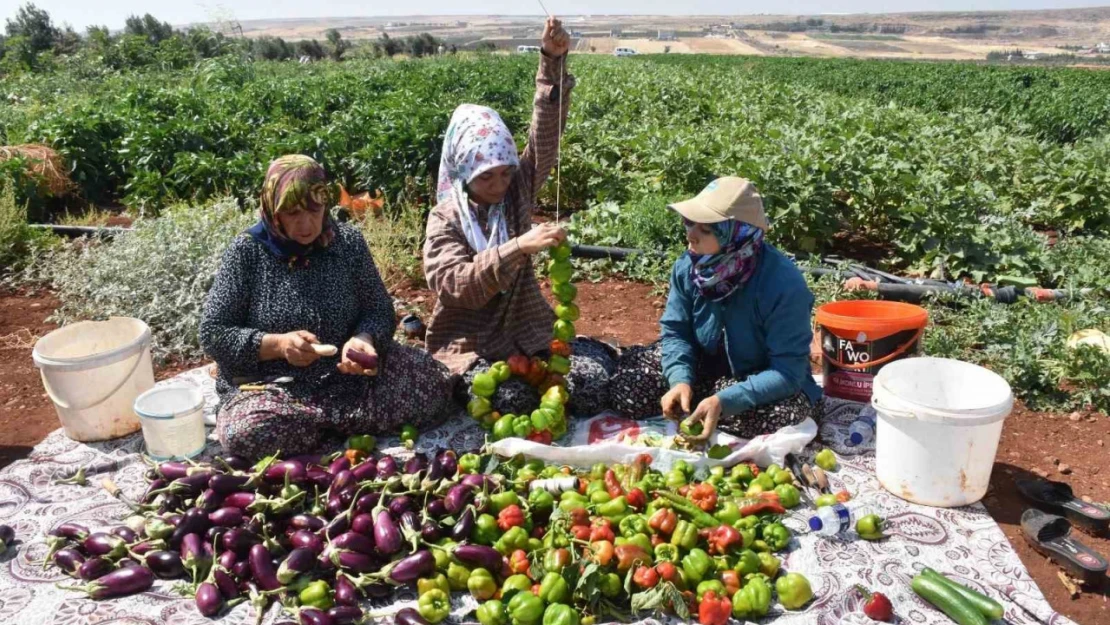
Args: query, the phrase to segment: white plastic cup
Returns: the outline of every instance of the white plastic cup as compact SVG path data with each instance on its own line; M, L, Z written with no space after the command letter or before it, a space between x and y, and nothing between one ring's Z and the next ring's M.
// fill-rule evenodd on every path
M148 455L159 461L190 458L202 452L206 444L203 409L205 397L196 386L181 384L172 384L151 389L138 397L134 404L134 412L139 416Z
M976 503L986 494L1005 418L1012 411L1013 397L1010 386L1001 376L982 367L957 360L923 357L896 361L885 366L875 377L872 403L878 415L876 434L876 474L883 487L897 496L912 502L935 507L955 507Z

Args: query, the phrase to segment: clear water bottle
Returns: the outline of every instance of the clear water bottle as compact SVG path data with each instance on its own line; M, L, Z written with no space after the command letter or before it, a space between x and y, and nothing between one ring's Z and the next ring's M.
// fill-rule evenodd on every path
M844 504L838 503L834 505L818 508L815 516L810 517L808 524L811 532L823 536L829 537L846 534L852 530L857 520L872 513L870 509L854 506L850 508Z
M857 446L868 443L874 440L877 413L872 406L867 405L861 412L858 418L849 426L849 435L848 444L852 446Z

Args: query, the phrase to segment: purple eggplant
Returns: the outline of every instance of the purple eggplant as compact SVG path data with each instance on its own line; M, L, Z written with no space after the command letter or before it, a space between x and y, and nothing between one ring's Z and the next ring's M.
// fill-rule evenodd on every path
M327 471L332 474L338 476L341 472L349 470L352 468L350 460L344 456L339 456L329 464Z
M56 552L53 556L53 563L67 574L76 574L81 565L86 561L84 556L80 552L75 549L69 548L65 548Z
M387 510L381 510L376 515L374 521L374 542L378 552L386 556L390 556L400 551L402 544L402 536L396 524Z
M217 564L225 569L230 571L239 559L238 555L234 551L228 550L224 550L218 557L216 561Z
M123 539L127 543L129 544L137 542L139 538L136 532L127 526L119 526L112 529L111 533ZM0 542L4 542L1 536L0 538Z
M144 562L156 576L162 579L174 579L182 577L185 573L184 566L180 557L178 554L170 551L154 551L147 553L144 557Z
M349 512L346 511L334 517L327 525L324 530L324 534L327 539L333 539L339 535L349 530L350 526L350 516Z
M485 568L492 571L500 571L502 567L502 557L500 553L491 547L479 545L462 545L455 548L452 555L469 568Z
M299 530L306 530L314 532L318 531L325 526L325 521L315 516L302 514L294 516L290 519L289 524L292 527Z
M307 468L310 466L323 466L323 456L320 454L303 454L288 458L285 460L299 462Z
M362 590L367 598L373 601L385 599L391 597L393 593L393 589L390 585L382 583L373 583L366 586Z
M171 547L176 548L180 545L183 538L189 534L203 534L208 530L211 525L206 511L198 508L190 508L183 516L181 522L177 524L168 542Z
M311 573L315 567L317 556L315 552L309 549L301 548L292 551L286 559L282 561L277 570L276 576L279 582L283 585L291 583L298 575Z
M251 572L250 567L250 563L246 558L235 563L234 567L230 571L236 579L243 580L247 580L250 576Z
M330 487L330 492L337 493L342 491L355 483L353 472L349 470L343 470L336 474L335 478Z
M425 542L434 543L438 542L443 536L442 526L436 521L432 519L428 519L421 527L421 537Z
M465 484L459 484L452 487L448 492L444 499L445 506L449 514L459 514L470 501L473 496L473 488Z
M114 535L102 532L96 532L88 536L82 543L85 553L91 556L105 556L111 559L118 559L127 555L127 545L123 539Z
M270 591L278 589L283 585L279 582L275 568L271 560L271 556L265 546L257 543L250 548L248 559L250 566L251 573L255 582L264 590Z
M309 484L325 489L329 488L334 479L334 475L323 468L314 466L306 468L306 478Z
M456 523L451 529L451 537L457 542L461 542L469 539L474 529L476 523L473 510L467 507L459 517Z
M205 552L205 544L199 534L187 534L182 540L180 550L180 554L183 566L192 573L193 581L199 581L203 578L211 562L212 558Z
M130 546L130 552L135 555L143 556L153 551L161 549L165 547L165 542L158 540L149 540L136 543Z
M373 535L373 516L368 513L356 515L351 523L350 531L358 533L368 537Z
M343 503L343 501L338 492L331 492L328 497L325 509L328 516L337 517L347 509L348 505Z
M336 550L331 552L330 559L332 563L338 568L360 574L377 571L380 567L380 562L375 558L369 555L347 550Z
M234 507L224 507L209 513L208 518L210 523L215 526L231 528L236 527L242 524L244 519L243 509Z
M171 481L167 488L173 493L198 493L208 487L208 483L215 474L210 471L200 471Z
M247 471L253 466L250 462L244 458L237 456L231 455L222 457L222 462L235 471Z
M224 507L235 507L246 510L249 507L256 501L256 494L251 492L234 492L225 496L223 503Z
M217 567L212 571L213 580L225 600L230 601L236 599L239 595L238 586L229 571L221 567Z
M290 482L304 482L307 478L307 473L304 464L295 460L286 460L274 463L267 469L264 475L266 481L273 483L283 482L288 477Z
M222 609L224 605L224 599L220 590L214 583L208 582L203 582L198 587L195 596L195 602L198 610L203 616L210 617L217 615Z
M402 529L411 532L420 532L420 525L419 518L415 512L410 510L402 514L399 520L399 524Z
M156 469L159 475L168 480L176 480L188 476L191 465L180 461L171 461L161 463Z
M416 453L406 461L403 467L403 473L410 475L420 473L428 468L428 462L426 457L420 453Z
M336 566L331 557L331 553L326 554L320 554L317 559L317 572L324 575L329 575L336 570Z
M231 528L220 526L211 526L205 534L206 543L214 545L222 545L222 537Z
M346 575L338 574L335 581L334 588L334 600L337 605L346 606L357 606L361 598L361 594L357 587Z
M485 474L468 474L462 478L460 484L468 486L476 490L480 490L484 488L488 490L492 490L494 485L492 481Z
M356 482L361 482L375 479L378 474L377 464L368 459L351 468L351 470Z
M91 598L99 600L130 595L148 590L154 584L154 575L149 569L139 566L129 566L113 571L82 587L71 588L87 593Z
M360 496L355 503L355 510L359 513L369 513L378 505L381 499L381 492L372 492Z
M210 488L202 492L197 498L194 503L195 508L200 509L208 513L215 511L221 507L224 496L219 494L214 490Z
M376 467L377 477L379 479L387 479L397 474L397 464L395 459L390 456L383 456L378 462Z
M327 611L327 615L335 625L352 625L357 622L362 618L363 613L362 609L357 606L336 606L331 608Z
M458 470L457 455L454 450L442 450L436 455L435 464L438 465L443 473L443 478L451 478L455 476Z
M326 612L315 608L300 608L298 615L300 625L335 625Z
M241 475L218 474L209 479L208 488L223 496L242 490L249 480L249 476Z
M291 535L290 540L291 545L296 549L308 549L317 554L323 553L324 548L324 544L320 537L313 533L306 530L298 530Z
M448 515L448 514L444 500L437 498L428 503L426 507L427 514L434 519L439 519Z
M126 558L121 560L117 564L118 568L129 567L144 567L144 564L130 558Z
M86 581L91 581L99 578L110 572L115 568L112 562L106 558L102 557L93 557L81 564L77 571L78 577Z
M378 358L376 354L368 354L362 351L355 349L347 349L346 354L347 358L364 369L371 371L376 371L378 367Z
M429 550L421 550L390 565L389 570L389 577L394 583L401 584L413 583L419 578L435 573L435 558Z
M410 497L405 495L401 495L393 498L389 503L388 508L392 515L398 517L405 512L410 511L415 509L415 501Z
M70 522L66 522L58 526L50 531L50 535L76 541L83 541L89 536L90 532L85 526Z
M417 610L412 608L404 608L397 613L394 618L394 625L431 625L427 620L423 618Z
M358 533L352 531L348 531L331 541L332 546L339 549L349 550L368 555L373 555L376 553L375 542L370 538Z
M257 535L243 528L232 528L223 536L222 543L222 547L227 550L231 550L240 556L246 555L252 546L261 542Z
M160 491L167 486L168 482L164 479L159 477L160 478L153 479L148 485L142 496L141 501L143 503L151 503L156 496L156 492Z
M180 514L169 514L171 515L166 515L162 518L170 525L175 528L181 523L184 517Z

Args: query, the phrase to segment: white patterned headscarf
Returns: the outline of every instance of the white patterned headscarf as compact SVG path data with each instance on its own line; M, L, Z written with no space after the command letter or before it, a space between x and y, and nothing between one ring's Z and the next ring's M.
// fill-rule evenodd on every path
M505 243L508 239L504 201L489 208L488 224L489 236L483 232L470 205L465 186L484 172L499 166L519 167L518 152L512 136L498 113L491 108L470 104L462 104L454 111L444 139L437 186L437 200L441 202L450 197L456 201L461 225L470 246L478 253Z

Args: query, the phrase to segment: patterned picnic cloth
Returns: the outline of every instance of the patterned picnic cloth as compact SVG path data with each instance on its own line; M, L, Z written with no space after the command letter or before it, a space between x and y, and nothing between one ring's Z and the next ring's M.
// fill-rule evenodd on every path
M913 575L927 565L1004 603L1006 620L1011 625L1065 625L1073 622L1052 610L999 527L980 504L948 510L912 505L884 491L874 476L874 449L846 447L847 429L861 405L829 400L820 442L841 454L840 470L829 475L834 489L848 488L857 504L871 507L888 520L889 539L875 543L858 540L834 540L799 534L782 562L785 569L804 573L811 581L817 599L800 612L785 612L778 606L764 620L782 624L861 625L874 622L863 615L852 586L859 583L888 595L902 624L949 624L949 619L916 597L908 585ZM19 625L199 624L212 622L198 613L192 600L173 593L173 582L158 582L151 591L132 597L96 602L57 587L58 583L72 583L67 577L38 563L47 551L42 536L63 521L76 521L95 529L113 526L127 509L97 486L102 475L111 477L125 492L137 497L144 489L141 433L106 443L82 444L70 440L58 429L37 446L28 457L0 471L0 523L12 525L20 541L0 558L0 622L17 618ZM420 437L418 448L472 449L482 445L483 433L470 419L461 416ZM213 383L203 367L178 377L204 387L209 415L214 413L216 397ZM388 604L363 606L386 615L415 604L414 591L401 589ZM90 486L51 485L53 480L90 465L101 473L90 476ZM470 597L455 593L452 622L468 623L475 604ZM220 624L253 623L256 614L244 603L219 619ZM265 616L266 623L290 620L274 605ZM407 454L395 438L381 441L388 453ZM794 530L804 528L801 514L786 521ZM214 440L203 453L206 460L220 449ZM644 619L644 625L659 623L654 619ZM811 454L819 448L816 444L805 452Z

